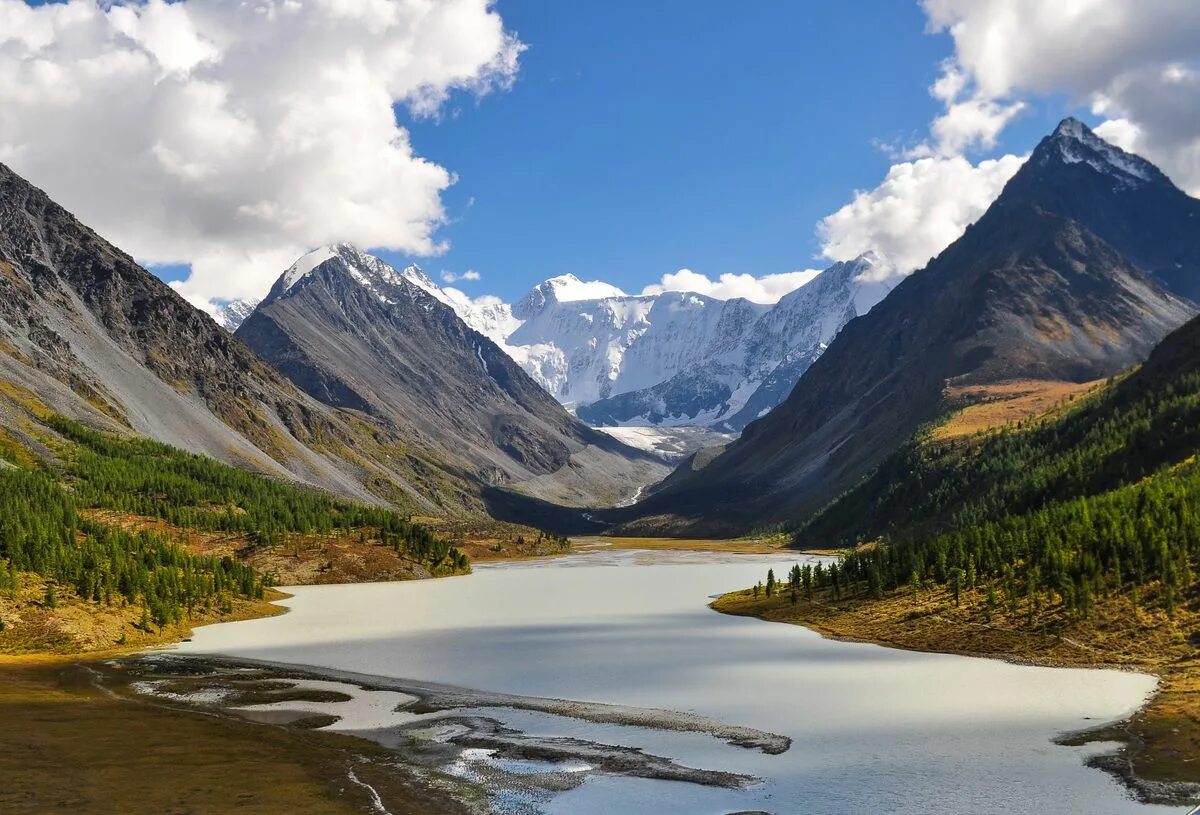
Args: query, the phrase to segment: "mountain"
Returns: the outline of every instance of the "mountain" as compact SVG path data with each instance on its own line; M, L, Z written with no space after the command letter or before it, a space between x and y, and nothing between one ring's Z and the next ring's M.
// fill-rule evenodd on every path
M762 416L784 400L805 370L816 360L846 323L867 311L885 297L891 286L870 279L879 272L876 256L868 254L849 262L837 263L759 314L734 341L726 336L704 348L701 360L682 366L672 377L652 386L601 399L576 409L579 417L595 425L652 424L703 424L722 431L740 431L751 421Z
M544 281L511 307L501 303L448 298L465 321L497 342L542 386L593 426L653 425L664 426L707 426L722 432L737 431L784 399L794 383L846 322L867 310L886 295L888 286L870 279L878 261L869 254L850 262L836 264L772 306L739 298L720 300L696 293L678 292L630 296L605 283L582 281L570 274Z
M439 502L467 503L462 482L450 488L429 476L429 464L406 457L402 438L325 406L303 393L205 315L8 168L0 164L0 417L0 441L54 459L57 442L45 420L57 413L99 429L145 437L276 477L309 483L354 499L376 503L387 501L432 512Z
M445 295L414 266L402 271L345 243L322 248L302 257L281 276L263 301L238 329L235 336L309 395L330 407L354 412L404 438L409 447L470 482L494 486L512 486L537 499L575 506L612 505L666 472L659 458L630 448L576 420L491 340L469 327L446 302Z
M260 301L258 298L239 298L219 305L212 316L217 323L228 332L233 333L254 310Z
M1200 227L1200 202L1180 190L1153 164L1104 141L1076 119L1068 117L1030 159L1034 166L1014 177L1005 191L1011 205L1022 202L1070 219L1099 236L1173 292L1200 304L1200 242L1196 237Z
M703 466L688 460L661 488L631 511L641 516L640 524L683 530L738 531L760 524L797 522L860 479L921 425L972 399L986 398L988 386L1017 379L1081 382L1112 375L1142 360L1159 340L1194 314L1193 284L1200 272L1200 230L1181 231L1200 206L1144 161L1106 144L1075 120L1067 120L1040 144L985 214L927 266L903 280L881 304L846 326L822 356L804 374L785 403L745 429L741 438ZM1142 211L1149 201L1160 207L1157 217L1148 220ZM1168 270L1159 260L1171 257Z
M59 414L99 430L152 439L270 476L310 484L358 501L393 504L410 512L482 514L492 506L515 521L522 511L543 511L534 498L581 504L618 503L666 471L658 460L587 429L541 391L495 347L462 324L448 308L417 285L429 279L386 269L396 280L380 278L388 293L403 291L411 308L399 322L410 349L428 342L430 353L455 336L467 360L436 356L436 387L465 403L507 408L466 414L435 399L411 405L412 421L399 422L358 409L353 399L312 397L171 289L7 168L0 164L0 445L52 461L64 444L47 421ZM238 330L245 331L265 309L276 318L309 299L316 277L291 269L293 290L273 292ZM477 457L481 434L504 448L487 449L494 461ZM355 282L368 308L384 306L376 295ZM346 370L369 370L360 358L349 357ZM419 327L437 332L425 338L410 332ZM414 382L429 374L414 367ZM348 343L353 331L332 343Z
M591 426L707 427L719 433L737 432L778 404L846 322L863 313L886 295L890 287L878 281L878 260L869 253L850 262L836 264L771 306L739 298L720 300L695 293L679 292L632 296L605 282L585 282L570 274L549 278L512 305L490 297L472 299L452 288L442 289L416 265L386 272L387 277L406 280L456 312L466 324L493 341L524 369L534 380ZM221 308L215 319L234 332L254 307L256 301L234 301Z
M1200 447L1200 318L1195 318L1166 337L1135 372L1071 407L976 437L918 434L888 456L871 475L819 512L796 532L795 545L848 545L885 536L895 544L917 546L937 535L964 531L966 526L1010 522L1047 507L1079 500L1107 500L1123 491L1136 492L1158 480L1182 487L1185 481L1200 483L1200 471L1192 461ZM1200 492L1187 489L1189 505L1196 505Z

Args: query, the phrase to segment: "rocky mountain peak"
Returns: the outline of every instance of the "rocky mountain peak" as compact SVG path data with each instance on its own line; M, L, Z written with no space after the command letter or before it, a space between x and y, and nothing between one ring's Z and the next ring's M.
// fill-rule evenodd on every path
M1152 164L1137 156L1129 153L1103 139L1082 122L1074 117L1068 117L1062 121L1052 133L1039 144L1031 159L1034 166L1043 167L1053 164L1085 165L1101 174L1115 178L1124 186L1133 187L1162 178L1162 174Z
M399 271L378 257L362 251L350 243L343 242L320 247L302 256L280 276L263 302L270 302L292 294L315 271L331 263L356 283L370 291L383 302L393 302L396 288L404 289L410 285L448 305L450 301L446 294L417 265L410 265Z

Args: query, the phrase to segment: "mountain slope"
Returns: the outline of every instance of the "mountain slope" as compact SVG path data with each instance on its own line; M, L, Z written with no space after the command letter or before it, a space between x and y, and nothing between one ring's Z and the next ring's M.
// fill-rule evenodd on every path
M214 320L223 328L232 334L253 311L261 300L257 298L239 298L219 305L213 315Z
M850 262L835 264L764 311L731 343L706 349L699 363L682 366L676 374L655 385L599 400L577 409L579 416L593 425L701 423L722 431L737 431L784 400L797 380L818 357L846 323L869 310L888 293L890 286L869 279L878 262L870 253Z
M1124 256L1157 278L1169 290L1200 304L1200 239L1200 201L1190 197L1172 183L1155 165L1104 141L1077 120L1068 117L1030 159L1035 167L1014 177L1004 192L1010 204L1023 203L1072 219L1103 238Z
M1111 375L1141 360L1164 335L1195 313L1194 303L1172 292L1085 225L1047 209L1035 192L1079 171L1105 176L1104 183L1083 185L1060 197L1086 209L1088 196L1116 222L1123 210L1137 210L1146 194L1140 187L1111 182L1126 160L1124 154L1110 154L1114 167L1073 161L1080 133L1069 121L1042 142L985 215L931 263L902 282L876 309L849 324L802 378L785 403L746 429L741 439L699 471L688 463L637 510L656 524L737 531L761 523L795 521L812 512L861 477L920 426L954 406L946 398L947 388L1024 379L1084 381ZM1163 239L1200 243L1200 233L1179 237L1171 226L1188 214L1165 216ZM1160 197L1190 211L1195 202L1163 191ZM1200 267L1183 265L1176 276L1184 282L1200 274ZM1193 250L1183 246L1173 256L1191 258ZM1145 184L1170 185L1160 174Z
M973 438L944 441L920 434L890 454L869 477L825 508L796 532L796 545L848 545L885 536L894 541L911 541L1036 512L1058 503L1104 494L1133 485L1143 488L1159 474L1182 485L1185 470L1170 470L1192 459L1200 448L1200 317L1173 332L1156 347L1145 364L1120 381L1061 415L1050 415Z
M108 430L141 435L274 476L305 481L363 501L395 500L422 503L429 491L408 467L378 464L363 454L367 449L396 441L363 434L360 427L302 394L205 315L10 170L0 165L0 403L5 432L17 443L48 454L37 419L53 411Z
M759 304L738 298L722 300L684 291L631 296L604 282L585 282L567 273L540 283L512 306L490 297L472 299L454 289L442 289L415 265L388 275L404 279L455 310L465 323L496 343L538 383L592 426L708 426L719 433L736 432L783 400L801 375L847 321L867 310L886 295L891 286L871 280L877 261L870 253L848 263L838 263L775 304ZM233 332L253 309L254 301L235 301L220 307L215 319Z
M330 406L358 412L405 438L407 443L448 466L460 477L485 485L511 485L536 498L577 506L613 504L665 471L657 458L631 449L575 420L491 341L466 325L411 269L402 272L345 244L310 252L282 275L266 298L238 329L236 336L308 394Z
M0 443L52 461L64 446L45 420L56 413L106 431L149 438L271 476L308 483L359 501L394 504L409 511L483 514L500 479L477 466L464 466L453 434L475 432L473 427L440 426L440 444L426 443L407 426L392 425L360 412L326 404L308 395L172 290L7 168L0 165L0 418ZM606 472L615 471L613 504L633 493L644 479L653 481L661 466L605 437L590 445L572 439L570 428L560 442L548 437L546 447L561 460L579 453L599 459L594 483L571 469L551 473L542 461L528 474L534 488L563 501L597 493ZM509 429L504 416L497 416L498 433L510 433L512 448L536 457L540 452L525 447L521 421ZM529 388L555 411L562 409L525 379L512 389ZM516 520L518 507L506 507L506 516Z

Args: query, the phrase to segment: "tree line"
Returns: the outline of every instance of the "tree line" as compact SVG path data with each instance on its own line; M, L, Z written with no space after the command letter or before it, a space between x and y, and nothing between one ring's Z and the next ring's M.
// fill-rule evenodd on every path
M811 585L838 593L857 591L880 597L884 591L933 583L947 586L957 600L965 590L987 590L989 604L1036 611L1052 602L1085 617L1098 599L1121 593L1140 603L1151 600L1172 615L1182 598L1194 592L1200 548L1200 468L1195 459L1200 437L1200 327L1188 326L1142 369L1064 413L1016 423L972 437L935 442L927 433L912 439L888 456L872 475L833 502L795 532L794 546L858 546L834 566L811 570Z
M66 464L72 488L78 505L159 518L176 527L206 531L240 533L262 547L282 544L288 534L327 534L369 530L402 555L434 569L464 571L470 566L467 556L423 526L387 508L362 505L338 499L326 493L238 469L203 456L191 454L152 440L110 437L62 417L52 417L48 423L58 433L75 444Z
M80 599L105 604L142 604L144 621L160 626L182 620L185 612L201 608L227 610L232 598L262 598L264 583L253 569L229 557L206 557L189 554L161 534L146 532L133 533L89 522L78 515L76 502L49 473L5 467L0 470L0 591L14 593L20 589L21 574L31 572L48 579L44 604L53 608L59 600L59 587L71 587Z

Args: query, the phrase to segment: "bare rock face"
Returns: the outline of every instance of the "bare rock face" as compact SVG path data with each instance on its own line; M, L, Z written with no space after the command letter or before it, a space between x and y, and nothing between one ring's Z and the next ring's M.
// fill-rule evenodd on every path
M440 366L428 385L455 393L454 399L425 392L395 411L370 410L372 395L362 377L375 378L358 364L371 343L385 342L377 333L349 352L346 372L324 371L303 356L313 349L278 333L267 350L285 366L313 377L298 386L172 290L9 169L0 164L0 413L4 434L37 449L37 418L53 411L108 430L146 436L246 468L315 485L358 500L390 503L424 511L483 512L494 486L537 477L552 483L536 485L544 494L564 502L595 503L612 491L614 502L660 474L663 466L607 438L595 439L563 413L541 426L521 413L520 406L542 402L562 410L526 378L513 377L497 349L476 341L478 357ZM430 333L411 335L412 347L444 348L446 343L469 344L476 339L447 309L423 296L393 323ZM480 366L493 365L492 392L510 401L515 420L499 409L484 417L453 410L454 401L472 404L488 399L477 390ZM570 457L596 447L603 462L592 482L577 476ZM355 299L348 287L339 302L329 299L320 305L335 309ZM491 444L497 462L472 454ZM275 314L287 313L283 297L276 297ZM381 305L367 296L363 308ZM421 417L402 423L400 413ZM358 315L366 323L383 315ZM470 384L455 378L470 373ZM342 314L342 326L355 322Z
M308 394L329 406L355 411L428 449L431 454L492 485L510 485L536 496L577 505L600 505L617 502L623 493L665 474L665 467L654 457L631 449L575 419L493 342L466 325L455 312L413 277L413 270L397 271L380 260L345 244L316 250L285 272L255 311L242 324L235 335ZM575 460L587 450L590 457L586 469Z
M642 523L679 530L735 532L757 525L802 519L858 480L918 427L946 411L945 392L949 386L989 384L1017 378L1085 381L1114 374L1142 361L1164 336L1196 313L1200 278L1200 203L1180 191L1151 164L1105 143L1076 120L1067 120L1040 145L986 213L927 267L909 276L867 315L851 321L804 374L784 404L746 428L741 438L704 468L677 475L620 520L641 515Z
M367 446L394 445L399 439L374 438L339 414L312 400L172 290L8 168L0 165L0 364L0 383L5 384L0 409L21 441L37 444L25 429L32 418L51 410L109 430L143 435L246 468L305 482L363 501L392 501L433 508L428 487L399 457L392 463L371 461L363 453Z

